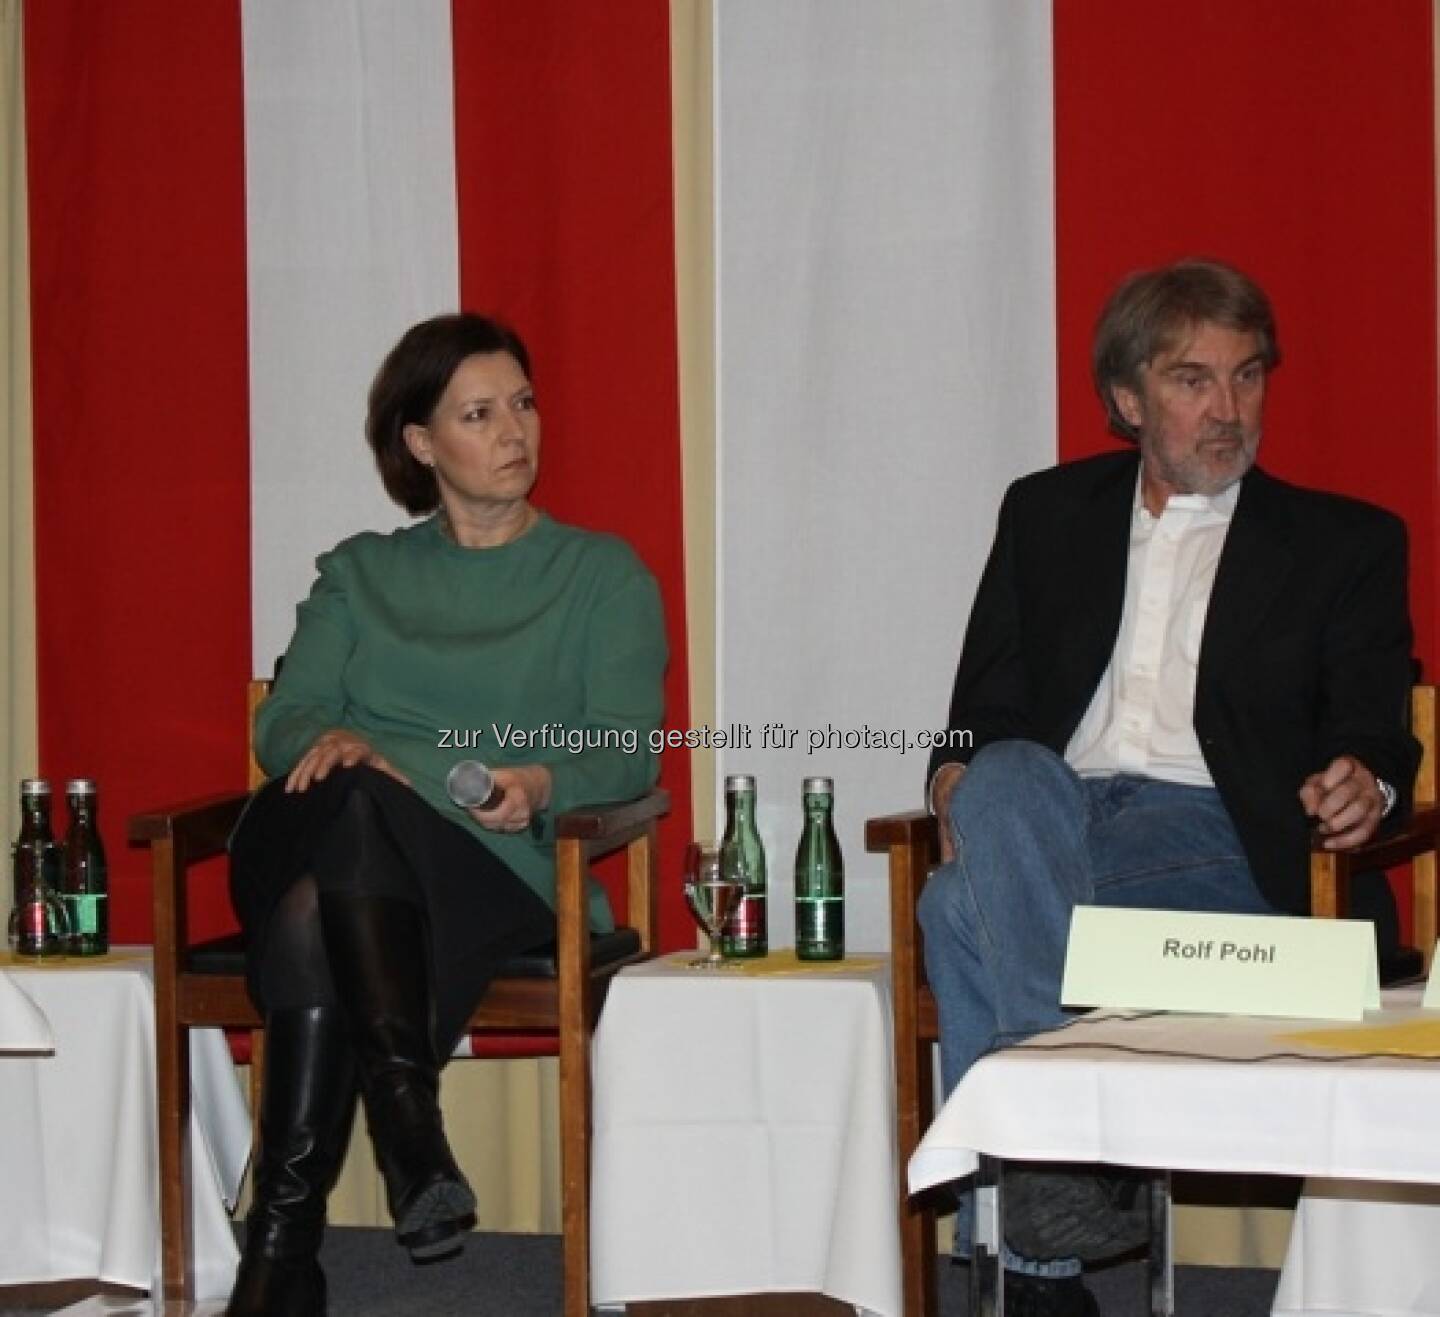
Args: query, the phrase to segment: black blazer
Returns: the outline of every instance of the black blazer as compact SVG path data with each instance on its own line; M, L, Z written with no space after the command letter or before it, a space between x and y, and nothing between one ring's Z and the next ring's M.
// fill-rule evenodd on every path
M1219 564L1203 632L1196 686L1195 725L1203 754L1263 892L1279 910L1307 913L1309 822L1296 796L1303 779L1342 753L1352 754L1398 791L1397 814L1407 810L1420 748L1406 730L1412 672L1405 527L1396 516L1360 501L1292 486L1253 468L1245 477ZM965 761L992 740L1031 739L1063 753L1110 659L1121 618L1139 453L1130 450L1069 463L1020 479L1006 492L994 543L972 609L952 695L948 726L972 732L972 747L934 752L929 774L947 760Z

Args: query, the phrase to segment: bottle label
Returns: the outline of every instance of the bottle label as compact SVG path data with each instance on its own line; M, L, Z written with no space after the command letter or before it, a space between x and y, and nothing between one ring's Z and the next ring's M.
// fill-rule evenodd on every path
M799 958L842 958L844 946L844 900L840 895L812 898L796 898L796 951Z
M748 894L742 898L727 922L722 944L722 955L739 957L764 955L768 949L767 918L767 896L763 893Z
M67 940L60 916L60 907L53 897L33 896L12 910L10 918L10 938L15 954L27 957L63 956L67 948Z
M102 911L101 904L107 897L103 894L65 894L70 916L72 935L82 937L93 937L101 931Z
M49 933L46 910L42 901L31 901L22 906L19 923L21 931L21 941L25 948L33 950L46 944L49 939Z

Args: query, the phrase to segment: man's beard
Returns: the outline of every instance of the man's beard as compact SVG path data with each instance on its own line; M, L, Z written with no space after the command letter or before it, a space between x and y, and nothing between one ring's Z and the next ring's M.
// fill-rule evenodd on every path
M1238 422L1215 422L1208 425L1197 449L1174 461L1157 447L1157 474L1178 493L1211 496L1219 494L1243 477L1254 463L1259 443L1259 434L1247 439L1245 428ZM1207 461L1207 447L1217 443L1232 445L1221 454L1212 452Z

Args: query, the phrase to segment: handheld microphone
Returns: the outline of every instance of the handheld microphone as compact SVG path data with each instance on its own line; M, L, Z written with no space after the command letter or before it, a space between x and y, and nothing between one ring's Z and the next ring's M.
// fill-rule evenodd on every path
M484 810L495 808L504 799L504 790L495 784L493 775L487 766L477 760L463 760L455 763L447 775L446 784L447 793L454 804L465 810L476 808Z

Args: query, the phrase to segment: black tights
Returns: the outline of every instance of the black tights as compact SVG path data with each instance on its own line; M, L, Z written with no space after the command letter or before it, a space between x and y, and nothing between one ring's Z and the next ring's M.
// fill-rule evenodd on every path
M261 992L268 1008L275 1010L337 1004L320 922L319 896L322 892L392 898L423 908L423 901L410 868L389 834L382 813L369 793L351 789L312 857L312 871L302 874L283 895L271 915L259 971Z
M314 875L308 873L301 876L282 897L272 913L259 966L259 982L267 1010L280 1011L315 1006L331 1006L337 1003L320 925L318 888Z

